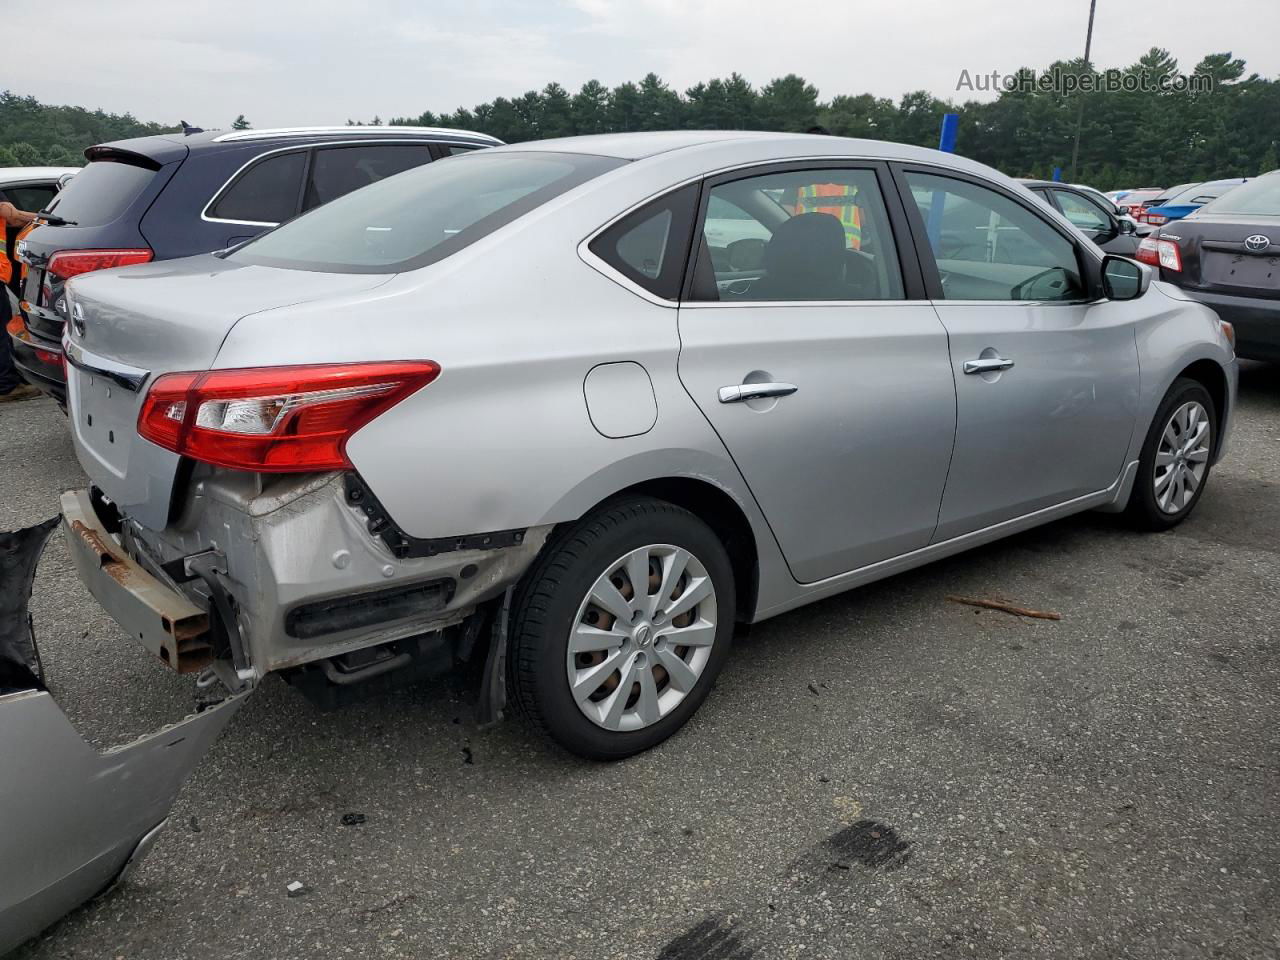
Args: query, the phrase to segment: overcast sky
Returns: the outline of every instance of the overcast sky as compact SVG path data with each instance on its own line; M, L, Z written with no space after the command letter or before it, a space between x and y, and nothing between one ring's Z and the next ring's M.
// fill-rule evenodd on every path
M995 0L479 0L456 4L388 0L61 0L55 4L2 0L5 37L24 38L19 55L7 55L0 67L0 86L47 101L132 113L141 119L224 127L242 112L258 127L331 123L444 111L561 82L572 91L594 77L610 86L655 71L680 91L700 80L739 71L755 84L795 71L817 85L823 100L840 93L868 92L893 98L922 87L941 97L955 97L959 73L1011 72L1021 65L1038 67L1083 53L1089 0L1032 3ZM1275 0L1099 0L1092 59L1100 66L1126 66L1155 44L1170 49L1186 72L1207 52L1231 51L1263 76L1280 76L1280 3Z

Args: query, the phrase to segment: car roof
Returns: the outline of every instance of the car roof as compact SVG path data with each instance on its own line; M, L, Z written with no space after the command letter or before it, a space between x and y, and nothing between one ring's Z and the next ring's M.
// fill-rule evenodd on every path
M77 167L57 167L53 166L41 167L0 167L0 182L10 183L29 180L56 180L65 174L78 172L83 168Z
M635 161L681 152L695 151L731 162L735 148L749 143L756 154L775 146L778 160L813 158L843 158L888 159L936 163L941 159L954 168L986 173L992 169L960 155L888 141L838 137L829 135L730 130L715 131L672 131L605 134L531 141L505 145L489 152L536 151L591 154Z
M373 126L294 127L286 128L202 131L184 134L179 132L161 134L102 143L89 148L85 155L91 157L94 152L106 154L117 151L140 155L161 164L183 158L193 149L201 150L230 149L245 142L292 144L324 143L328 141L362 139L417 139L433 142L441 141L474 143L480 146L499 145L503 142L489 135L472 131L433 127L379 125Z

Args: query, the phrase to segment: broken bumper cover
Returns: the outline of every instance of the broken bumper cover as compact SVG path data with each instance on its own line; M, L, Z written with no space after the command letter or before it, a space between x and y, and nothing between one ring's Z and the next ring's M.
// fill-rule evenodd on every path
M246 692L131 743L100 753L79 736L45 686L27 608L35 566L54 521L0 537L0 732L0 816L7 827L0 832L0 954L6 953L85 901L113 886L146 852L164 824L180 787L247 696Z

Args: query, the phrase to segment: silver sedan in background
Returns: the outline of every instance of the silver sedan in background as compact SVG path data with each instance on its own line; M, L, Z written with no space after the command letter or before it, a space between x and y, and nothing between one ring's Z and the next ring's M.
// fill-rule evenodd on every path
M229 252L87 275L71 281L66 349L74 446L93 486L63 496L64 523L82 577L104 608L169 666L243 691L274 671L321 700L371 680L483 661L482 713L495 716L509 695L533 724L571 752L597 759L625 757L670 737L703 702L730 652L734 628L1080 510L1122 511L1144 529L1167 529L1192 512L1225 445L1237 386L1231 326L1135 262L1103 255L1069 221L994 170L953 155L877 141L724 131L597 136L502 147L417 168L334 201Z

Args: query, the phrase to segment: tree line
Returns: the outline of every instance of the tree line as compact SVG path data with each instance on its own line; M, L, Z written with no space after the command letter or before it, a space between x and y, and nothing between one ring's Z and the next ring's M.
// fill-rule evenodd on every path
M1079 162L1073 178L1106 189L1253 175L1280 167L1280 80L1247 74L1244 61L1222 52L1205 56L1190 72L1213 82L1182 87L1162 81L1182 75L1179 64L1166 50L1155 48L1116 75L1143 81L1112 90L1068 91L1066 83L1050 88L1030 82L1037 74L1026 67L1016 75L1019 81L990 101L941 99L924 90L907 93L896 101L867 94L838 94L823 102L815 85L791 73L757 88L737 73L700 82L680 93L652 72L641 80L611 87L590 79L574 94L555 81L524 94L445 112L393 118L392 125L445 126L487 132L509 143L571 135L650 130L698 129L804 131L820 126L832 134L936 146L942 116L950 111L961 115L957 151L1015 176L1049 177L1056 166L1069 178L1077 118L1082 118ZM0 95L0 165L81 164L83 148L98 142L181 129L78 107L52 106L7 91ZM1093 66L1079 59L1054 63L1047 72L1080 77ZM249 126L242 113L231 123L236 130Z

